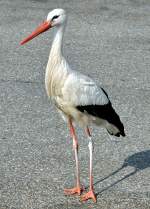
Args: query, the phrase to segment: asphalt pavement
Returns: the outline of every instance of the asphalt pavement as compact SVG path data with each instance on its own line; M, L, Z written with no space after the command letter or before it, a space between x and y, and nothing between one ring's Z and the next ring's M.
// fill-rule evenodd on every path
M117 209L150 209L150 0L144 0L28 0L0 0L0 107L0 209L55 209L59 208L70 209L78 208ZM68 20L64 40L64 55L73 69L92 76L96 82L104 87L125 126L126 138L110 138L104 129L92 127L93 138L95 146L94 159L94 183L97 196L97 204L90 201L81 204L78 197L65 197L62 188L74 185L74 159L72 147L72 141L69 135L68 128L47 97L45 91L44 80L45 70L51 45L53 39L54 31L48 31L25 45L20 47L19 42L31 32L45 19L48 12L55 8L64 8L68 14ZM88 164L89 160L88 141L79 127L77 131L79 137L80 151L81 182L87 187L89 182L88 175Z

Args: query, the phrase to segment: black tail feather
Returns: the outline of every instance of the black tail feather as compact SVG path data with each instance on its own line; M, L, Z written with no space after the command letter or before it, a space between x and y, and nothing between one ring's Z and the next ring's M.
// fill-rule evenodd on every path
M110 108L109 113L111 114L107 117L107 121L116 127L118 127L116 128L120 131L115 134L114 135L118 137L121 135L124 137L125 135L124 127L122 122L121 121L119 116L114 109L110 103L110 107L108 108Z

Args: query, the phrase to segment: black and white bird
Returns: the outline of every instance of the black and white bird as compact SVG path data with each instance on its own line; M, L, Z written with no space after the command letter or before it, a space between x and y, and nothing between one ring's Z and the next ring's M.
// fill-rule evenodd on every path
M113 108L108 96L104 89L99 86L89 77L71 69L67 62L62 53L62 44L63 36L67 18L66 13L63 9L54 9L47 15L47 20L43 22L39 27L20 43L22 45L29 41L41 33L44 32L53 27L56 27L57 31L52 45L46 70L45 77L45 83L47 95L53 100L55 105L58 110L67 121L69 126L71 135L73 139L73 148L75 153L76 169L76 186L73 188L64 190L65 194L69 195L77 193L79 195L84 191L80 183L79 171L78 154L78 142L77 137L75 132L74 123L76 123L84 129L87 136L89 140L90 164L90 172L89 170L90 184L89 191L81 196L82 201L92 198L95 203L96 201L96 197L94 191L93 185L92 166L92 162L93 144L89 127L92 123L103 127L107 130L109 134L119 137L120 135L125 136L124 127L118 115Z

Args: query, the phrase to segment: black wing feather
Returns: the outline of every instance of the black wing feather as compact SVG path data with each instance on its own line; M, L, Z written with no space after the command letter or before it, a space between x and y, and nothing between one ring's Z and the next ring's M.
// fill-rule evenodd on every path
M124 127L118 115L113 108L111 104L111 102L107 103L109 104L101 105L94 105L78 106L76 107L78 110L82 112L86 112L91 115L108 121L109 123L114 125L115 126L119 129L121 135L124 136L125 136ZM105 91L103 92L107 95L105 92Z

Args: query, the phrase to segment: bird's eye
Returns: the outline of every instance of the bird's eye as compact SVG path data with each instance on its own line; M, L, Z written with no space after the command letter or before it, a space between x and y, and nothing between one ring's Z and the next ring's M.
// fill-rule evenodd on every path
M59 16L59 15L55 15L52 19L52 22L55 18L56 20Z

